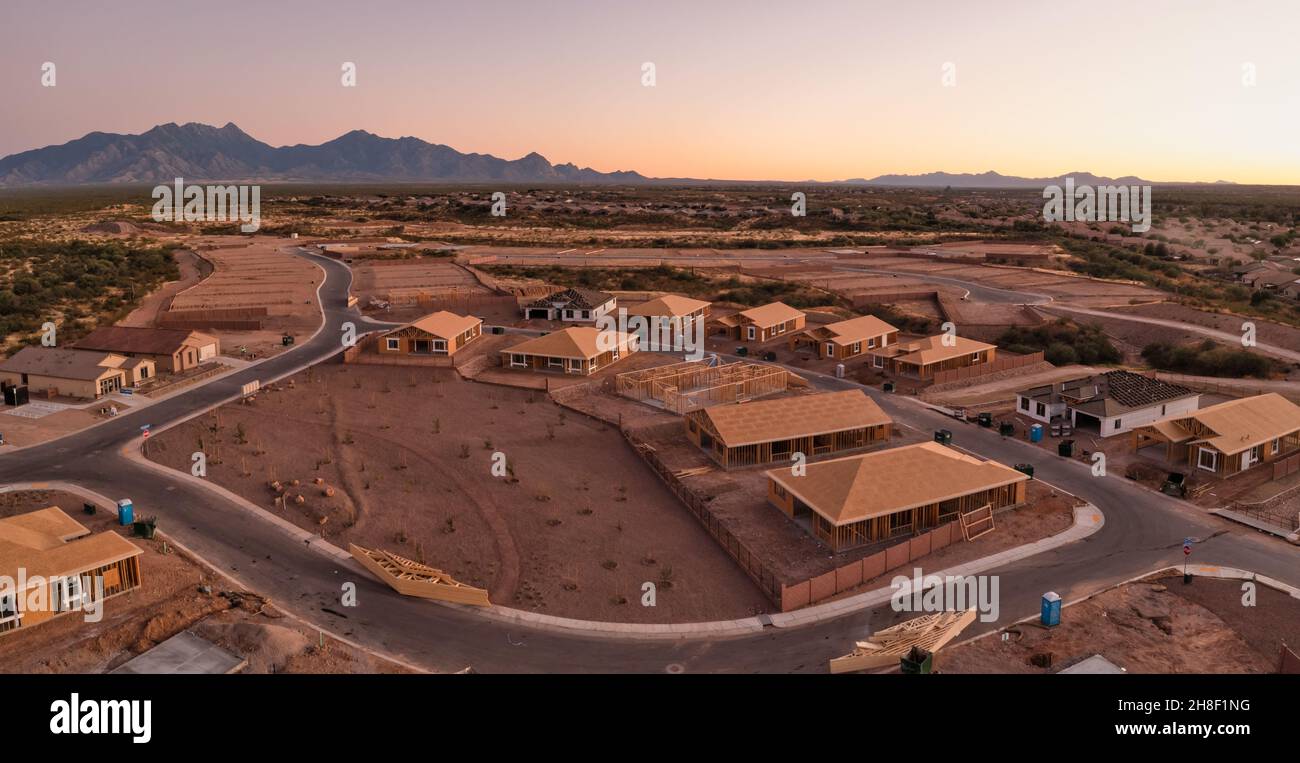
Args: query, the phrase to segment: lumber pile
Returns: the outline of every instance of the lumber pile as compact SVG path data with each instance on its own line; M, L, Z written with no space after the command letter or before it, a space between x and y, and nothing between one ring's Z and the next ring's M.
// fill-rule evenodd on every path
M829 667L832 674L861 671L897 665L915 646L934 654L958 636L976 617L976 609L970 608L963 612L940 612L915 618L872 634L867 640L856 642L854 651L849 654L830 660Z
M349 549L352 557L370 572L401 594L455 603L479 606L490 606L487 591L459 582L443 571L385 551L367 549L351 543Z

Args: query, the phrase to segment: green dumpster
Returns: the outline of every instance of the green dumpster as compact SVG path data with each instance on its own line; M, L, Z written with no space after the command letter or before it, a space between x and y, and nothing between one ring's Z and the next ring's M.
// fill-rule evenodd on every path
M1073 454L1075 441L1071 440L1063 440L1058 445L1058 452L1060 456L1068 458L1072 457Z
M933 652L914 646L907 654L900 659L900 669L903 674L931 674L933 665Z

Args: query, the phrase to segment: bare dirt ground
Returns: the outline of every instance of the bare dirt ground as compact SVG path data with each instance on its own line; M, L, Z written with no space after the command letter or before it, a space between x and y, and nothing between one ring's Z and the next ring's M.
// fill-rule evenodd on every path
M1034 623L1014 626L1006 642L996 635L947 648L937 656L939 669L951 673L1052 673L1097 653L1131 673L1273 673L1278 669L1281 643L1285 642L1294 649L1300 642L1300 601L1262 585L1256 585L1256 607L1243 606L1242 581L1196 578L1191 585L1184 585L1180 575L1128 584L1063 609L1061 625L1048 630ZM1039 667L1031 662L1035 655L1050 655L1050 667Z
M174 468L189 468L191 453L201 448L208 453L209 479L336 543L379 547L444 569L462 581L487 588L494 602L556 615L627 622L681 622L746 616L767 609L763 595L610 426L557 406L540 392L464 381L451 369L324 365L263 390L254 403L230 405L151 438L149 457ZM275 508L272 478L290 486L288 507ZM640 606L642 583L658 585L657 607ZM494 453L504 454L508 477L492 476Z
M227 582L167 542L164 533L153 539L129 538L145 551L141 559L142 587L106 600L102 621L87 623L81 615L70 614L0 636L0 673L105 673L186 629L193 629L197 634L248 660L244 673L374 673L407 672L403 668L312 631L285 617L255 594L231 590ZM93 532L112 531L125 534L106 506L90 517L81 511L82 497L61 491L18 491L0 494L0 516L9 516L56 504Z
M196 284L211 272L211 265L200 258L191 250L181 249L172 254L179 267L181 277L176 281L166 283L144 298L137 307L115 325L133 327L152 327L156 325L158 317L172 297Z
M268 316L261 331L233 331L217 329L207 331L220 338L222 354L237 357L262 357L282 352L281 335L287 332L303 338L313 332L320 323L320 315L316 290L323 277L319 268L310 262L280 249L293 243L286 239L252 239L237 237L210 237L197 244L200 253L213 264L215 271L200 283L176 295L171 304L171 311L216 310L227 308L266 308Z
M1164 302L1154 304L1121 308L1117 312L1177 321L1207 327L1226 332L1237 334L1241 333L1243 321L1251 321L1256 325L1257 339L1263 343L1292 348L1300 347L1300 328L1264 321L1251 317L1208 312L1173 303Z
M1 454L10 446L27 446L43 442L84 429L108 417L99 412L101 407L116 405L120 413L125 411L131 406L117 401L105 402L84 407L66 408L35 418L31 417L39 402L33 395L33 404L16 408L0 407L0 431L5 445L0 447Z
M1014 401L1018 392L1030 388L1082 377L1101 372L1097 367L1073 365L1071 366L1055 367L1037 372L1008 378L1000 378L996 380L961 388L927 392L920 397L928 402L955 407L982 405L997 402Z

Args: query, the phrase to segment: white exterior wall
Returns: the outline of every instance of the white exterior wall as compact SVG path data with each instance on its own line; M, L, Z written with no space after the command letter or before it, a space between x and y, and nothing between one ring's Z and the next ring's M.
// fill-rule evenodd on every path
M1128 412L1119 417L1108 417L1101 420L1101 436L1106 437L1127 433L1138 427L1147 425L1171 416L1187 414L1199 409L1199 395ZM1115 425L1117 421L1121 424L1117 429Z
M557 314L558 319L564 322L577 323L593 323L599 318L613 311L616 304L616 299L612 299L607 302L588 312L588 317L584 318L580 317L582 311L577 309L573 309L574 317L567 317L568 308L558 309Z
M1052 416L1057 416L1066 413L1067 409L1065 403L1048 404L1044 404L1046 409L1045 415L1037 415L1037 403L1034 399L1017 394L1016 413L1023 415L1046 424L1050 424ZM1021 408L1027 398L1030 409Z

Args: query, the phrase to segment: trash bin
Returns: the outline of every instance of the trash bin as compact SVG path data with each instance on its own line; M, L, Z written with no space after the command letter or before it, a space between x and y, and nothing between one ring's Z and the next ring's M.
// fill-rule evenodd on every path
M1033 424L1030 429L1030 442L1037 443L1042 441L1044 429L1041 424Z
M900 659L900 671L904 674L931 674L933 665L933 652L914 646L907 654Z
M1032 479L1034 475L1034 468L1032 464L1024 463L1017 463L1014 468L1030 477Z
M1058 445L1058 452L1060 456L1068 458L1072 457L1073 454L1075 441L1071 440L1063 440Z
M133 502L129 499L122 499L117 502L118 519L121 526L130 526L133 522Z
M735 351L735 354L740 357L748 357L748 347L744 346L738 346Z
M895 383L891 381L887 381L883 383L882 388L884 392L890 393L894 392L895 388Z
M149 539L154 538L156 527L156 516L134 521L133 526L134 534L138 537Z
M775 362L777 359L777 354L773 351L767 351L762 357L763 360L769 362Z
M980 426L988 428L992 426L992 414L989 412L982 412L978 414L978 422Z
M999 429L1001 436L1012 436L1015 432L1015 426L1013 422L1008 421L1000 422Z
M934 432L934 441L938 443L946 445L951 444L953 436L951 430L941 429Z
M1060 624L1061 606L1061 598L1056 592L1049 592L1043 595L1041 605L1041 624L1048 627L1054 627Z

